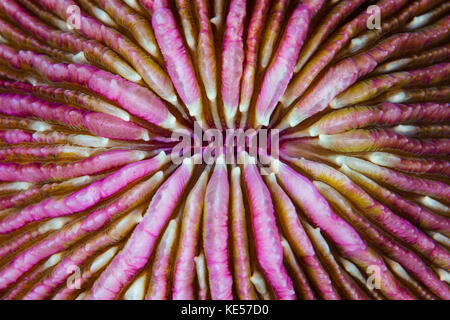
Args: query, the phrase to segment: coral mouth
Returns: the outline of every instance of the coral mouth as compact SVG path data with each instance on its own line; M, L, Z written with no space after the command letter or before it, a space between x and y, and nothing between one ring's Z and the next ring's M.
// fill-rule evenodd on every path
M0 5L0 299L8 299L374 299L450 299L449 275L450 269L450 122L449 3L442 0L325 1L321 0L278 1L138 0L1 0Z

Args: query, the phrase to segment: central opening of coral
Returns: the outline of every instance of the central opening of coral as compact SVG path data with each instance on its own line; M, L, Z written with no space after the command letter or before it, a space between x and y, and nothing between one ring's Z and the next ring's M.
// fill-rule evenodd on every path
M195 122L193 132L188 130L177 130L173 132L171 138L175 142L179 142L172 148L171 157L173 163L180 164L186 158L197 155L194 159L196 164L206 163L207 164L213 164L218 161L222 161L226 164L243 164L246 160L257 161L263 165L270 166L273 162L279 158L279 129L261 129L257 130L252 128L245 130L241 128L221 130L213 128L209 129L203 129L198 122ZM244 157L239 155L245 151L248 156Z

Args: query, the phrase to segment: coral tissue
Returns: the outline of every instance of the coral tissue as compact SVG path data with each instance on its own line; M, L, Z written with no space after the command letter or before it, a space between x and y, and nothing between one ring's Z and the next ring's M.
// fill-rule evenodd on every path
M450 46L450 4L444 0L327 1L323 0L0 0L0 299L450 299Z

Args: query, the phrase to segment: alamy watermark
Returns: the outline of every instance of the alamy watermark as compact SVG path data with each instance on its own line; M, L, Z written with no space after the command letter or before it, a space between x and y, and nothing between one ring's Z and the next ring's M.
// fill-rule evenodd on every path
M370 15L367 20L367 28L370 30L376 29L381 30L381 10L379 6L375 5L372 5L367 8L366 12Z
M369 276L366 283L367 286L370 290L377 289L379 290L381 287L381 271L379 266L375 265L369 265L366 271Z
M81 288L81 271L78 265L70 265L67 269L66 271L69 276L66 283L68 289L75 290L77 290Z
M71 5L66 9L67 18L66 22L70 30L80 30L81 28L81 10L79 6L75 5Z

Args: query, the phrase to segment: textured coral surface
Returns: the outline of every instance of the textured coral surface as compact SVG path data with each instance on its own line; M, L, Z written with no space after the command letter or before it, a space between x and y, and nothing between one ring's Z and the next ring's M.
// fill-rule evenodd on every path
M450 104L450 2L443 0L329 0L0 0L0 299L450 299ZM179 150L177 138L193 138L196 132L239 132L240 127L257 136L264 132L270 136L268 144L253 145L249 134L241 145L234 147L231 140L211 153L207 141ZM202 158L209 151L212 163Z

